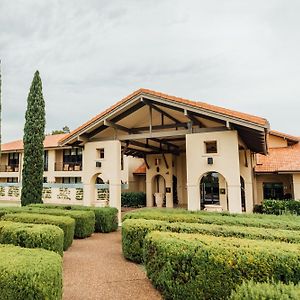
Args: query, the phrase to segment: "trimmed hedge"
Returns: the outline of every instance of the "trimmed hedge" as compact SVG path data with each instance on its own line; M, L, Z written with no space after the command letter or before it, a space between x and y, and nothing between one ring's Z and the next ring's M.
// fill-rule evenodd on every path
M201 211L195 212L188 211L181 209L172 209L174 210L166 209L143 209L135 211L127 213L122 220L131 219L139 219L158 220L172 222L199 223L206 224L227 225L231 225L251 227L258 227L291 230L300 230L300 218L297 216L278 216L270 215L248 214L231 214L227 212L226 213L208 212Z
M69 205L62 205L42 204L32 204L31 207L48 208L55 209L72 210L93 211L95 215L95 232L107 233L109 232L116 231L118 228L118 209L113 207L93 207L89 206Z
M63 230L56 226L52 225L30 224L10 222L11 221L0 221L0 244L10 244L27 248L41 248L52 251L56 252L62 256L63 254L64 234Z
M262 204L262 213L269 214L281 215L284 214L291 214L300 215L300 201L292 200L264 200Z
M17 208L13 207L7 208L2 208L1 211L5 213L9 212L14 213L24 212L29 213L45 214L49 215L62 216L69 216L75 220L75 227L74 238L85 238L89 236L94 232L95 228L95 214L90 211L70 211L59 209L51 209L36 207L32 207L26 206Z
M276 283L256 283L252 281L248 281L250 282L245 282L234 291L231 295L230 300L256 300L260 299L281 300L300 300L300 286L292 284L284 284L280 282Z
M144 245L144 260L147 274L156 288L161 291L165 299L227 299L233 290L237 288L243 281L252 279L256 282L281 281L285 283L292 282L297 284L300 280L300 268L299 245L277 242L217 237L202 235L161 232L153 232L147 235Z
M58 300L62 299L62 261L61 256L53 252L42 249L28 249L10 245L0 245L0 283L1 299L9 300L24 299L39 299Z
M293 243L300 243L300 231L295 231L272 229L249 227L245 227L221 225L186 223L170 223L166 221L149 220L139 219L126 219L122 225L122 248L124 257L138 263L141 263L143 258L143 251L144 239L149 232L158 231L184 233L192 233L205 234L214 236L233 237L251 239L255 239L279 241Z
M14 213L10 214L10 213L6 214L1 217L1 220L17 222L25 223L38 224L46 224L55 225L62 229L64 233L64 239L63 250L67 250L71 245L73 241L74 234L75 222L72 218L65 216L56 216L39 214L29 213L23 213Z
M143 192L123 192L121 195L121 206L124 207L135 207L133 208L140 207L145 207L146 205L146 194Z

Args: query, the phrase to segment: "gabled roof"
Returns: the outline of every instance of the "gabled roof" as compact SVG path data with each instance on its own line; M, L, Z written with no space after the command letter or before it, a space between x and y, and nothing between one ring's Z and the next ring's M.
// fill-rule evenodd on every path
M115 110L132 99L139 96L149 96L157 98L166 100L175 104L182 104L188 107L195 108L203 111L210 112L220 115L227 116L239 120L243 121L266 128L269 128L269 122L264 118L244 113L239 112L232 110L209 104L202 102L193 101L186 99L173 96L147 89L139 89L123 99L118 102L106 110L97 115L93 118L74 130L69 134L61 139L60 143L63 144L68 143L71 139L87 130L92 126L107 116Z
M298 143L288 147L278 148L273 148L269 149L269 154L266 156L257 154L257 164L255 167L255 172L260 173L266 173L289 172L300 172L300 143Z
M145 175L146 173L146 165L144 162L143 164L138 167L138 168L133 171L133 174L138 175Z
M300 140L300 138L295 136L290 135L288 134L273 130L270 130L269 134L272 135L283 138L291 142L296 142L297 144Z
M46 135L45 137L44 144L44 148L54 148L59 146L58 142L68 134L58 134L56 135ZM23 149L23 140L18 140L10 142L1 145L1 151L3 152L22 151Z

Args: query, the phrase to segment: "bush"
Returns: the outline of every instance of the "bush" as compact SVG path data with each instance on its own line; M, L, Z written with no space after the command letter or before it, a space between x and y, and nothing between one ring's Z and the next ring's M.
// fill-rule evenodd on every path
M89 236L94 232L95 228L95 214L90 211L71 211L59 209L50 209L38 207L34 207L26 206L27 207L17 208L13 207L7 208L3 208L2 211L16 213L21 212L32 213L52 215L59 216L69 216L75 220L75 227L74 238L85 238Z
M252 281L244 283L235 290L231 295L230 300L253 300L262 299L279 300L288 299L292 300L296 300L300 299L300 285L289 284L287 285L280 282L276 283L256 283Z
M124 207L145 207L146 205L146 194L143 192L123 192L121 195L121 206Z
M1 299L9 300L24 299L40 299L57 300L62 299L62 260L60 256L53 252L42 249L29 249L8 245L0 245L0 283Z
M46 224L55 225L62 229L64 233L64 242L63 249L66 250L70 247L73 241L74 233L75 223L74 219L71 218L66 216L57 216L45 215L30 213L18 213L14 214L6 214L0 218L2 220L25 223L38 224Z
M300 232L298 231L278 230L261 228L220 225L185 223L170 223L166 221L147 220L139 219L126 219L122 225L122 248L124 257L138 263L141 263L143 258L143 246L146 235L150 232L155 231L159 231L183 233L194 233L211 235L215 236L232 237L280 241L292 243L300 243Z
M153 232L147 235L144 245L144 261L148 276L156 287L161 291L165 299L227 299L233 290L244 281L252 279L256 282L266 282L272 280L276 282L281 281L285 283L291 282L296 283L300 281L300 267L299 246L280 242L263 241L232 238L226 238L191 234L159 232Z
M50 208L54 209L73 210L83 210L93 211L95 215L95 232L100 232L104 233L111 232L117 230L118 226L118 212L117 208L109 207L91 207L87 206L69 205L64 205L41 204L37 205L30 205L31 207Z
M277 216L271 215L249 214L231 214L227 212L223 213L199 211L195 212L188 211L181 209L143 209L127 213L123 219L148 219L172 222L199 223L205 224L228 225L232 225L252 227L257 227L292 230L300 230L300 219L296 216Z
M262 204L262 212L266 214L273 214L278 215L287 214L291 214L300 215L300 201L292 200L264 200Z
M11 221L0 221L0 244L11 244L27 248L42 248L59 253L61 255L63 255L64 234L63 230L56 226L52 225L30 224L10 222Z

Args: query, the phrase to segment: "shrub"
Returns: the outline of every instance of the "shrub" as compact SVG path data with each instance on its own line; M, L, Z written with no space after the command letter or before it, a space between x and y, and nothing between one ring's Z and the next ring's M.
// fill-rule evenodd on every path
M232 225L252 227L257 227L292 230L300 230L300 224L298 216L278 216L270 215L248 214L241 214L219 213L199 211L195 212L188 211L181 209L172 209L174 210L166 209L143 209L127 213L123 219L146 219L159 220L171 222L200 223L205 224L228 225Z
M281 300L285 299L296 300L300 299L300 286L292 284L284 284L280 282L276 283L256 283L252 281L247 281L249 282L244 282L241 286L237 287L236 291L233 291L230 298L232 300L242 300L240 299L247 300L267 299L274 300Z
M217 237L191 234L159 232L153 232L147 235L144 245L144 261L148 276L156 287L161 291L165 299L227 299L233 290L244 281L252 279L256 282L266 282L270 280L296 283L300 281L300 267L299 246L280 242L265 241Z
M20 212L32 213L52 215L59 216L69 216L75 220L75 227L74 238L85 238L89 236L94 232L95 228L95 214L90 211L71 211L59 209L50 209L37 207L33 207L27 206L28 207L17 208L13 207L7 208L3 208L2 211L15 213Z
M0 220L5 220L9 221L26 223L37 224L46 224L55 225L62 229L64 233L64 244L63 249L66 250L70 247L73 241L74 234L75 222L72 218L65 216L57 216L45 215L30 213L17 213L15 214L6 214L0 218L2 219Z
M84 210L93 211L95 215L95 232L100 232L104 233L111 232L117 230L118 226L118 212L117 208L111 207L92 207L88 206L68 205L54 205L50 204L46 205L44 204L40 204L38 205L30 205L31 207L50 208L54 209L73 210Z
M278 215L287 214L291 214L300 215L300 201L292 200L264 200L262 204L262 212L266 214L273 214Z
M0 244L11 244L27 248L42 248L56 252L63 256L64 233L63 230L56 226L52 225L30 224L10 222L11 221L0 221Z
M121 195L121 206L124 207L145 207L146 205L146 194L143 192L123 192Z
M124 257L135 262L141 263L143 258L143 246L146 235L150 232L155 231L159 231L183 233L194 233L211 235L215 236L232 237L280 241L292 243L300 243L300 232L298 231L278 230L262 228L220 225L185 223L171 223L163 221L136 219L126 219L122 225L122 248Z
M8 245L0 245L0 283L1 299L11 300L22 299L39 299L58 300L62 298L62 260L60 256L53 252L42 249L29 249Z

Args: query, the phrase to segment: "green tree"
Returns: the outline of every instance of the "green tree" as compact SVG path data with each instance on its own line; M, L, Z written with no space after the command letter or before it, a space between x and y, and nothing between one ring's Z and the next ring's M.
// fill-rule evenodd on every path
M1 135L2 129L1 125L2 121L1 119L2 109L2 101L1 94L2 90L1 89L2 89L2 85L1 70L1 59L0 61L0 157L1 159L2 149L1 145L2 141L2 133Z
M22 184L21 203L23 206L31 203L42 203L43 176L44 166L43 157L44 159L44 150L43 143L45 135L45 104L42 91L42 83L38 71L36 71L33 79L27 101L27 108L25 118L24 135L23 139L24 145L24 161L22 173Z
M68 126L65 126L61 129L57 130L53 130L51 134L51 135L62 134L70 133L70 130Z

